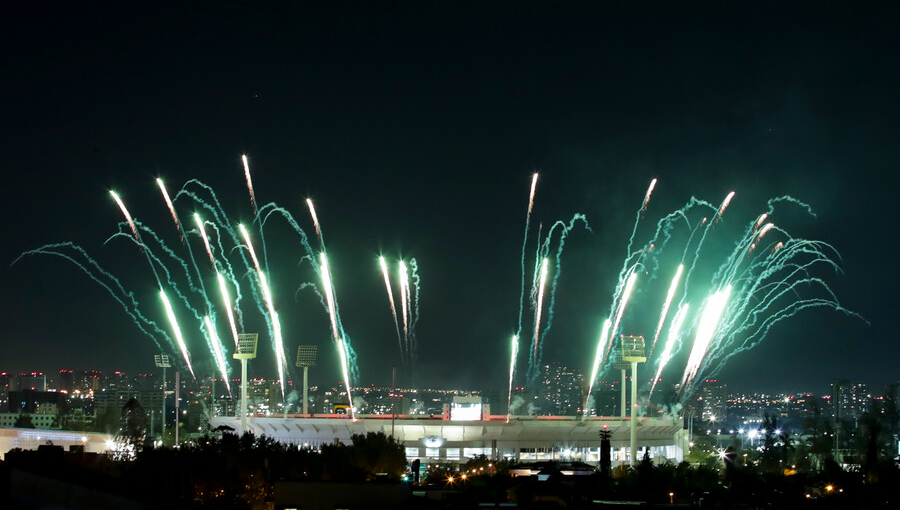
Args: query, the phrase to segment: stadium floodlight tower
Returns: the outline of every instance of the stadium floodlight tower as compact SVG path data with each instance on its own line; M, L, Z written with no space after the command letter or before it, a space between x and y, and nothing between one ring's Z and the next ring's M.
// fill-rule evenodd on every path
M155 366L163 369L162 384L163 395L162 404L161 427L161 440L164 441L165 429L165 419L166 397L166 368L171 367L168 355L164 354L154 355L155 362Z
M247 370L248 360L256 358L257 354L258 333L242 333L238 335L238 342L237 351L233 354L233 358L241 361L242 378L241 381L241 420L242 434L247 431L247 416L248 412L247 407Z
M308 413L308 369L317 365L317 345L298 345L296 367L303 367L303 400L302 413L307 416Z
M645 344L643 336L627 336L623 335L619 338L622 351L622 361L631 364L631 371L632 375L631 390L630 437L630 446L631 450L630 463L631 467L634 467L636 454L636 418L635 414L638 406L637 401L637 364L646 361L645 350Z

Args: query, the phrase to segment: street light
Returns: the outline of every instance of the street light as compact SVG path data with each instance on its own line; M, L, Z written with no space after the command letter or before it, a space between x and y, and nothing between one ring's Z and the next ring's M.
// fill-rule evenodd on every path
M163 394L162 405L161 428L161 436L164 442L165 422L166 392L166 368L171 367L168 355L164 354L154 355L155 362L155 366L163 369L162 386Z
M247 432L247 365L249 359L254 359L257 355L257 351L258 333L243 333L238 335L238 342L237 351L233 354L233 358L241 361L242 376L241 393L241 421L242 433Z
M308 415L308 369L311 367L315 367L317 363L317 346L313 345L298 345L296 367L303 367L303 404L302 411L304 415Z

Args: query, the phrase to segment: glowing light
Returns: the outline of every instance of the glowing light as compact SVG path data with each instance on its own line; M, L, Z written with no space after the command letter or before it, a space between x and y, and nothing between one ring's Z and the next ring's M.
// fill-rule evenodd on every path
M327 306L328 308L331 321L333 337L338 347L341 361L341 367L347 387L348 399L352 403L352 397L350 387L350 381L346 350L345 340L340 333L338 327L333 283L331 278L325 253L320 253L320 265ZM355 421L355 408L351 405L351 416Z
M591 376L589 382L589 389L585 399L585 403L583 407L585 416L588 414L588 403L592 390L593 384L595 383L605 348L611 324L609 319L606 319L603 324L598 342L596 351L592 367Z
M397 314L387 264L383 256L379 256L379 264L382 271L386 289L388 295L390 307L398 338L398 342L401 350L401 356L403 352L403 344L400 332Z
M177 342L190 373L195 377L191 364L190 359L184 339L173 309L164 291L160 289L160 295L163 302L165 310Z
M168 194L164 184L161 178L157 178L156 180L159 187L161 191L168 208L172 216L178 230L181 236L182 242L184 241L183 231L172 202Z
M527 215L530 217L533 208L536 185L538 178L539 173L534 173L530 190Z
M700 365L715 334L720 319L725 309L732 287L729 285L709 296L701 317L688 363L682 379L682 385L693 379L699 369Z
M650 355L651 357L654 350L659 336L665 321L669 309L677 288L684 269L684 265L680 264L677 269L676 273L672 280L661 312L658 324L650 350Z
M233 336L236 348L238 344L238 334L232 308L232 305L227 286L224 278L218 271L216 275L219 284L220 292Z
M307 198L306 201L314 225L315 231L320 240L320 242L324 247L324 243L320 226L319 221L317 217L316 212L311 199Z
M718 210L714 223L717 223L720 219L726 208L727 208L735 194L735 191L731 191L726 197L723 201Z
M533 359L537 360L537 356L539 347L540 329L542 306L548 270L548 259L544 258L541 270L539 288L537 298L535 316L534 339L533 352L532 350Z
M222 349L220 340L212 323L208 316L204 316L204 322L209 335L218 367L230 395L231 391L228 379L227 367Z
M513 334L511 345L511 356L509 378L508 403L507 423L510 419L509 407L511 403L511 394L513 385L513 381L515 366L518 350L518 336Z
M215 267L215 261L211 247L205 230L204 224L198 213L195 213L194 216L195 222L201 235L207 254L214 269Z
M656 385L660 378L662 372L672 355L672 351L680 335L683 324L689 308L689 304L685 302L676 313L670 325L665 346L660 358L657 372L650 390L651 397Z
M141 244L140 236L137 229L135 224L131 216L123 202L116 192L110 190L109 192L121 210L127 221L131 229L136 240Z
M246 180L249 193L253 210L255 216L258 215L257 205L256 204L254 191L251 178L249 166L248 159L245 154L241 156L245 174Z
M629 276L622 294L614 322L610 333L611 337L615 336L617 332L636 280L637 274L636 268L632 268L631 273ZM612 346L612 342L607 342L607 355L609 354L609 350Z
M645 211L649 202L652 193L654 189L657 182L657 178L653 178L649 186L645 195L644 202L643 200L641 211Z

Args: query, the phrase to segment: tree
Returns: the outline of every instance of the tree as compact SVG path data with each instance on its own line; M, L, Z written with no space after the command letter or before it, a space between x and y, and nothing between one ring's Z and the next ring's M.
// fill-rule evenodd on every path
M387 436L381 432L368 432L365 436L361 434L356 434L351 437L352 443L352 449L350 453L350 459L351 465L362 470L366 480L371 480L379 476L385 476L391 480L400 480L407 466L404 447L392 437Z

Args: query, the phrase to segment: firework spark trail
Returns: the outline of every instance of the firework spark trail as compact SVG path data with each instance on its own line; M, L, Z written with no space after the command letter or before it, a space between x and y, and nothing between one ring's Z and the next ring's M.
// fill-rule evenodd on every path
M111 190L109 192L121 210L127 221L132 231L135 241L142 252L146 255L145 245L141 239L138 229L135 222L118 194ZM156 269L148 255L148 262L160 287L162 287Z
M609 319L605 319L600 334L592 367L590 379L588 385L588 390L583 407L585 417L589 413L588 402L592 393L592 389L597 377L607 342L607 338L611 324Z
M388 268L383 256L379 258L379 263L382 271L386 289L388 295L392 316L394 321L398 339L398 343L401 354L401 362L404 363L403 354L403 341L399 326L398 318L391 286Z
M244 327L243 314L240 304L243 298L233 267L225 255L226 251L222 243L222 237L220 227L227 234L245 267L250 267L244 250L239 248L243 245L237 232L231 227L231 223L213 189L201 181L192 179L185 183L174 199L175 203L183 195L205 210L212 214L213 221L208 224L216 231L217 245L222 256L222 261L228 277L236 291L235 303L234 308L241 331ZM250 279L252 296L260 313L265 314L265 310L253 279ZM208 203L193 192L187 189L193 184L209 194L212 204Z
M145 253L150 260L162 269L168 288L174 292L187 310L191 312L201 325L200 330L208 344L211 353L215 356L217 351L222 351L223 347L219 342L218 336L209 336L202 327L203 321L200 314L192 304L186 292L182 290L177 279L173 278L172 272L162 259L155 254L148 246L144 243ZM212 317L212 322L215 322L214 308L208 297L201 278L199 282L199 288L193 283L187 262L176 254L154 231L139 222L135 222L138 229L143 231L173 260L181 267L187 282L189 291L199 295L203 300L209 313ZM112 236L107 242L112 239L124 234L120 233ZM193 265L199 274L199 269L192 258ZM126 236L131 242L137 242L130 236ZM172 327L179 327L175 323Z
M511 395L513 384L515 369L515 365L516 359L518 352L518 336L513 334L511 345L511 354L510 371L509 380L508 401L507 424L510 420Z
M229 323L236 349L238 345L238 333L234 315L232 309L233 305L230 297L225 279L220 272L216 272L217 281L219 285L220 293Z
M651 397L656 385L659 380L663 370L668 362L671 358L673 349L677 342L681 334L682 328L689 309L689 303L684 303L676 312L669 327L666 344L662 353L659 358L657 373L653 380L650 392Z
M662 308L659 321L653 340L650 351L649 357L652 357L658 338L662 329L672 301L675 295L684 268L684 264L680 264L678 267L670 285L667 295Z
M326 302L326 309L332 322L332 328L338 330L340 339L339 348L342 360L349 364L344 369L347 378L348 392L354 381L359 379L359 371L356 352L352 348L349 335L345 331L341 320L339 306L335 298L329 306ZM325 269L316 263L316 257L309 243L309 238L290 212L272 203L262 206L257 217L261 217L260 232L273 214L279 214L300 237L301 244L305 252L300 261L309 260L314 271L323 279L328 275L324 274ZM317 230L322 248L321 254L323 261L325 256L325 246L317 216L310 200L307 200ZM321 301L322 296L318 292L315 287L312 287L319 296ZM325 289L327 298L329 290ZM334 291L332 286L331 291L333 296ZM298 291L304 288L302 285Z
M284 371L286 364L283 345L280 322L277 314L274 308L273 298L265 276L260 266L252 245L251 240L247 231L243 225L239 223L239 228L257 271L258 280L261 288L270 319L270 326L274 344L282 393L284 397L286 383L284 375Z
M410 342L410 371L413 384L417 382L417 345L416 328L419 318L419 297L421 285L421 280L419 275L417 262L415 258L410 258L410 268L411 272L410 276L415 292L411 294L409 286L407 290L410 306L410 326L409 330Z
M195 213L194 218L199 231L207 253L210 261L215 270L216 267L215 259L205 230L204 223L200 218L199 214Z
M178 322L171 304L164 291L160 289L160 296L165 308L166 314L172 327L180 350L190 372L192 377L196 378L190 362L190 357Z
M536 246L532 282L529 297L531 304L532 309L537 301L537 290L539 278L539 272L540 264L539 262L542 258L542 243L539 241ZM540 223L537 238L539 240L541 239L542 227L542 223Z
M537 360L540 335L540 327L542 311L542 306L548 270L548 259L544 257L541 267L541 272L535 312L534 327L534 338L532 348L532 373L534 373L539 369L536 365Z
M182 243L186 248L190 260L198 278L199 290L207 304L207 308L210 314L214 314L213 309L208 297L202 275L198 266L189 242L185 238L185 234L178 216L173 204L161 179L157 177L157 182L163 195L164 199L176 225L176 228L180 235ZM190 285L190 275L185 264L170 250L164 245L155 233L151 231L155 239L175 258L181 262L185 270L188 281ZM195 215L206 245L207 250L209 251L209 246L202 228L202 224L199 220L199 216L195 213ZM214 339L207 337L208 341L211 342L213 348L221 350L221 345L215 345ZM215 320L215 316L213 316L213 323Z
M626 250L626 258L631 257L632 253L631 248L635 238L642 214L645 210L647 205L649 202L651 194L656 184L657 180L653 179L650 184L646 193L645 198L641 206L637 211L633 228Z
M106 290L115 301L119 303L141 332L152 339L158 350L164 350L154 333L162 336L171 347L176 347L176 343L167 332L142 314L139 307L139 303L135 298L133 292L126 291L119 280L109 272L104 269L79 246L72 243L67 242L46 245L25 252L12 262L11 266L17 263L26 256L41 255L50 255L62 258L70 262L83 271L87 276ZM76 252L85 262L80 261L74 256L63 252L64 249L70 249Z
M340 335L338 330L337 321L335 310L335 305L334 292L326 257L323 252L321 255L320 267L322 272L323 285L329 313L334 340L338 343L340 343Z
M718 210L715 218L712 224L716 224L721 218L725 210L728 206L735 195L735 191L731 191L726 197L723 201Z
M768 214L766 213L762 213L758 218L754 226L753 230L756 231L762 224L768 216Z
M185 239L184 232L176 212L173 204L170 198L163 182L161 178L157 178L156 181L161 191L168 208L172 216L175 223L183 244L185 243Z
M538 173L534 173L530 190L528 206L526 217L525 232L524 232L521 255L521 276L520 305L518 317L517 330L516 335L521 334L523 312L524 306L525 274L525 255L527 244L528 234L530 227L530 222L534 201Z
M255 200L254 189L252 183L248 160L245 154L241 157L245 173L246 180L252 207L254 212L254 217L258 216L258 212L257 205Z
M315 231L318 237L323 251L325 251L325 247L324 240L322 232L319 221L317 217L316 212L311 199L307 198L306 201L311 217L313 221Z
M574 228L577 222L581 221L588 232L593 232L587 221L585 215L578 213L573 216L568 225L561 221L556 222L549 231L544 246L544 252L545 256L549 255L550 242L554 231L557 227L561 228L557 250L555 256L555 270L551 285L550 296L550 302L547 308L547 321L541 334L537 353L536 364L540 366L544 337L545 339L552 326L559 278L562 271L561 259L567 238Z
M229 394L231 394L227 366L222 349L219 347L220 341L214 326L208 316L204 316L204 323L212 344L215 350L215 360L228 390Z
M220 293L226 302L227 310L233 312L232 319L236 319L237 326L240 330L244 330L243 314L240 305L242 298L240 287L238 280L234 273L233 268L229 260L223 256L222 261L218 266L213 260L214 269L218 275L221 275L220 267L224 270L225 275L222 275L224 279L227 275L227 281L231 283L235 289L235 299L232 301L228 295L227 288L222 295L222 287L220 282ZM222 244L222 237L219 233L217 226L214 224L210 224L216 233L216 243L220 253L224 253L224 247Z
M823 242L791 238L784 230L774 228L789 239L786 243L781 242L781 250L774 250L760 262L749 265L740 281L749 282L738 295L737 304L729 309L728 315L723 318L719 333L698 371L716 373L734 355L752 348L764 338L773 325L807 308L824 306L865 321L863 317L842 307L834 294L822 279L809 276L811 268L823 264L839 273L841 268L827 253L840 257L832 246ZM803 298L799 292L804 289L819 290L826 296ZM737 265L734 254L723 266L730 267ZM719 271L733 280L735 270ZM733 340L738 337L744 338L736 348ZM793 300L781 305L789 294ZM807 260L793 262L805 256ZM785 196L773 200L785 200ZM756 269L760 274L751 274Z
M401 295L401 304L403 324L404 352L408 359L409 353L409 324L408 320L409 310L409 289L408 272L405 263L401 260L399 263L399 269L400 279L399 283Z
M321 255L320 265L324 289L331 319L333 337L338 347L341 359L342 370L345 380L351 411L351 416L355 421L355 414L351 392L351 381L348 366L349 362L347 352L347 347L338 328L338 321L336 309L333 282L330 275L327 258L324 252Z
M636 280L637 274L637 266L633 266L631 270L618 303L618 307L612 327L610 331L610 339L615 338L625 310ZM606 352L606 357L609 358L609 353L612 347L612 341L607 343Z
M642 212L646 211L647 206L649 202L652 192L657 182L657 178L653 178L651 182L645 195L644 200L642 204L641 211Z
M708 348L715 335L720 321L725 311L731 291L732 286L728 285L710 295L704 307L696 333L692 349L682 379L682 388L688 388L696 375L705 356Z
M139 233L131 216L123 202L117 193L112 190L108 191L118 205L126 219L138 244L142 244Z

